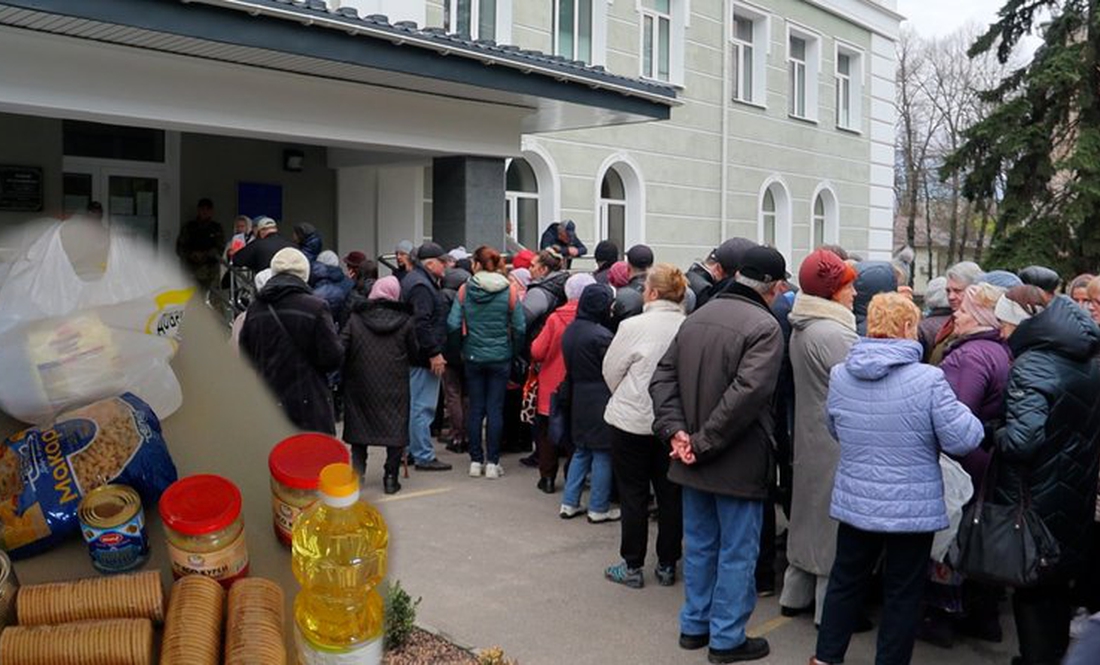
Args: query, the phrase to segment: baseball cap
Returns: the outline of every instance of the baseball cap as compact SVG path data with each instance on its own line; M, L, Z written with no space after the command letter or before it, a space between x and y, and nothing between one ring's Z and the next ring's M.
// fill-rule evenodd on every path
M627 253L627 260L630 265L636 268L643 269L647 269L653 265L654 261L654 255L650 247L640 244L630 248Z
M745 253L748 249L759 246L756 243L746 238L738 237L726 240L717 247L711 253L711 258L720 265L728 275L734 274L740 266Z
M277 228L277 222L273 219L267 216L259 216L254 221L254 226L256 230L261 230L271 228Z
M774 248L765 246L755 246L746 251L742 259L739 271L742 276L762 282L770 282L789 279L790 275L786 270L786 263L782 254Z

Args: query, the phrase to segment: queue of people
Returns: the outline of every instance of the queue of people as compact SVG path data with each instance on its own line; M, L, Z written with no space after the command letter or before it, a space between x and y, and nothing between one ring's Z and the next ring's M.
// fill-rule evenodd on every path
M986 272L972 262L959 263L929 285L922 311L913 301L905 265L853 259L840 247L820 247L801 261L796 288L781 253L743 238L728 239L686 272L657 260L651 247L598 243L596 272L570 271L570 262L587 252L570 222L549 228L538 253L522 250L508 263L495 247L446 251L436 243L398 245L399 269L383 279L361 251L338 258L309 225L299 225L285 248L269 240L277 223L264 217L234 251L233 262L271 270L240 326L240 346L272 388L291 420L302 429L336 432L332 377L340 375L345 437L360 472L366 467L367 446L385 446L384 492L398 492L401 460L424 472L452 469L435 455L432 426L440 409L449 417L449 449L469 454L468 476L498 479L505 473L502 451L531 451L521 462L538 468L538 490L562 496L555 509L563 520L585 515L592 524L622 522L618 559L603 570L606 580L635 589L645 588L650 511L658 518L653 578L660 585L684 584L679 645L707 651L711 663L763 659L770 645L744 631L759 596L776 591L775 515L779 506L790 520L779 603L784 616L810 616L820 630L811 665L843 663L852 633L876 629L865 601L872 579L883 585L876 663L908 664L917 638L948 648L960 637L1000 642L1003 587L947 555L933 555L933 540L959 526L959 513L975 503L1028 507L1050 532L1060 551L1037 579L1010 592L1022 665L1058 664L1067 651L1073 610L1100 611L1100 576L1087 564L1100 556L1100 279L1086 274L1065 283L1048 268ZM974 498L960 506L945 499L954 491Z

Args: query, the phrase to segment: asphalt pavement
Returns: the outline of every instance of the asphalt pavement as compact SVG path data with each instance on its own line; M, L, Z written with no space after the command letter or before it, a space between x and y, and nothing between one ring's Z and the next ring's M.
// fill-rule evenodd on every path
M651 536L645 589L634 590L604 581L603 568L618 561L619 524L590 524L583 518L564 521L556 514L562 494L546 495L536 489L537 471L519 465L519 455L506 455L502 461L507 473L499 481L467 476L468 457L449 453L437 445L439 458L454 465L450 472L422 472L411 469L400 493L385 498L381 491L381 449L371 455L366 495L382 509L391 529L391 579L398 579L413 597L422 596L417 623L471 649L499 646L521 665L705 664L707 651L685 652L678 647L678 613L684 591L681 585L658 587L651 571L655 563ZM772 655L758 662L773 665L804 665L813 653L817 633L810 617L787 618L780 615L777 597L761 598L749 623L749 634L767 637ZM1007 665L1017 646L1008 602L1001 604L1005 642L996 644L960 639L950 651L918 642L913 665ZM846 665L873 665L875 632L854 636Z

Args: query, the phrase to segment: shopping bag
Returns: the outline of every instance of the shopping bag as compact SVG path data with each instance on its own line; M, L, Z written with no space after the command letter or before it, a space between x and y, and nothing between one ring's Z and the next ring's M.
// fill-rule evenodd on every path
M970 476L959 463L941 453L939 461L943 478L944 490L944 500L950 524L947 528L935 533L930 557L935 561L942 563L956 538L964 509L973 496L973 482Z
M0 318L0 409L21 420L44 425L64 411L127 392L137 395L162 419L177 410L182 402L181 388L169 364L177 349L184 310L193 290L173 257L158 256L154 248L127 234L111 233L90 221L38 222L0 238ZM102 238L106 258L91 272L78 255L90 239Z

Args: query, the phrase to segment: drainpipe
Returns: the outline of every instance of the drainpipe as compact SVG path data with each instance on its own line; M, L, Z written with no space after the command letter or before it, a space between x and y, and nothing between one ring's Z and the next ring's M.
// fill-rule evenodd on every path
M723 24L722 35L723 41L722 90L721 147L721 193L720 210L721 220L719 244L728 237L728 218L729 152L729 124L730 102L732 96L730 66L732 55L730 39L728 32L731 28L732 8L731 0L723 0Z

